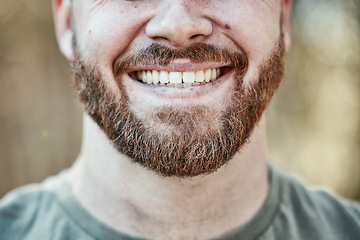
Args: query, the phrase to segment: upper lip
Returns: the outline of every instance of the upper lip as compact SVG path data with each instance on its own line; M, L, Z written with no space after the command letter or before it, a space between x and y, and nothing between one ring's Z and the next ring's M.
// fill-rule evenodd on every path
M128 73L137 71L150 70L148 71L155 70L161 71L176 72L190 72L202 70L218 68L227 67L232 67L232 63L211 62L196 63L188 61L174 61L166 65L143 65L135 67L131 67L127 68L124 72Z

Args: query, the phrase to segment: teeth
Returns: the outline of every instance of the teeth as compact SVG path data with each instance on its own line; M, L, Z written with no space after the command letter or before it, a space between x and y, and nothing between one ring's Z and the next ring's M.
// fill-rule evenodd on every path
M212 69L211 72L211 79L209 80L213 81L216 80L216 69Z
M137 75L138 80L150 85L164 85L172 87L181 88L195 86L215 80L221 76L221 72L220 68L216 68L218 69L213 69L201 70L194 72L173 72L152 70L144 71L146 70L136 72L136 77Z
M169 73L166 71L160 71L160 75L159 77L160 83L164 84L169 82Z
M211 76L211 69L207 69L204 73L204 76L205 82L210 82Z
M142 78L142 71L138 71L136 72L137 76L137 79L141 80Z
M182 72L169 72L169 79L170 83L182 83Z
M145 83L147 83L147 72L146 71L142 71L142 81Z
M184 72L183 75L183 82L186 83L194 83L195 79L195 73L193 72Z
M193 83L183 83L183 86L184 88L193 86Z
M159 84L160 82L160 74L157 70L153 70L152 72L153 78L153 83L155 84Z
M195 82L200 82L200 83L204 81L205 77L204 79L204 71L197 71L195 74Z
M216 68L216 78L220 77L220 73L221 74L219 67L217 70Z
M146 80L147 84L152 84L153 82L153 76L151 71L147 71Z

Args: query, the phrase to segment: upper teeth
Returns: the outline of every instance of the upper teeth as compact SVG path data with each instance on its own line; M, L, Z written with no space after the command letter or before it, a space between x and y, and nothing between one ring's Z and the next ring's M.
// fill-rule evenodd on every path
M155 85L165 85L175 87L186 87L198 85L202 83L206 83L215 80L220 77L221 73L220 72L220 68L213 69L201 70L194 72L173 72L153 70L145 70L136 72L138 80L148 84Z

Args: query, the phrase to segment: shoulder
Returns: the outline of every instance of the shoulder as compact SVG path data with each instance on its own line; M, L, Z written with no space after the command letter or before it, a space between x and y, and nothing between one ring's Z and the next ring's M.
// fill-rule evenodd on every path
M45 209L50 209L53 201L54 196L49 192L43 191L39 186L34 184L19 188L7 194L0 202L0 230L1 234L0 239L18 239L26 233L24 232L29 230L28 227L35 222L37 217L41 215Z
M282 229L285 235L288 234L292 236L292 239L325 239L329 240L334 239L357 239L360 234L360 204L356 202L347 200L329 191L322 189L315 189L308 186L303 181L288 174L278 169L276 169L274 174L278 174L279 180L281 187L279 193L280 204L278 206L278 212L272 228Z
M47 207L51 204L54 197L52 193L48 191L42 189L39 185L35 184L24 186L16 189L8 193L4 198L0 200L0 221L4 222L4 221L13 219L17 219L18 216L22 216L22 220L32 216L36 212L42 209Z
M348 219L353 220L360 223L360 203L346 199L338 195L329 189L323 188L316 188L307 184L305 181L298 177L287 175L283 175L284 183L283 190L281 194L283 206L287 206L287 208L294 208L298 213L298 210L302 210L311 216L321 217L327 223L331 222L331 217L348 217Z
M77 224L68 217L66 211L62 206L55 193L48 189L44 188L43 184L31 184L14 190L6 195L0 202L0 240L36 239L41 239L45 240L49 239L53 240L72 239L73 236L76 239L93 239L80 229Z

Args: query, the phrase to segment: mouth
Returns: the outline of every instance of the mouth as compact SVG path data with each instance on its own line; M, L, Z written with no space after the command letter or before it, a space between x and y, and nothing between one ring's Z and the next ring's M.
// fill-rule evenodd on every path
M195 71L175 71L153 70L141 70L130 72L129 75L131 78L145 84L153 86L164 86L178 88L185 88L190 87L207 84L216 81L232 69L227 66L225 67L214 68Z

